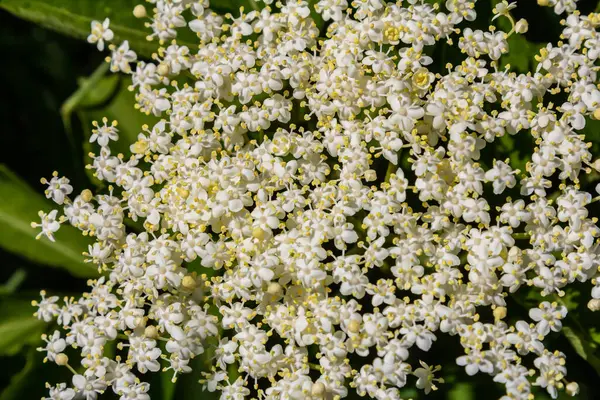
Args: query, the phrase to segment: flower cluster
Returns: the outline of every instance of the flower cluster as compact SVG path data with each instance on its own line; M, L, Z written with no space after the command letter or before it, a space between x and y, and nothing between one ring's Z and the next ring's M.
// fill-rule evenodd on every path
M534 72L522 75L500 68L499 58L509 51L508 38L527 31L526 20L515 21L510 13L515 4L497 3L494 16L513 26L509 33L491 26L487 32L467 27L476 19L475 0L447 0L442 8L424 1L321 0L312 5L303 0L251 2L256 9L223 16L210 11L208 0L152 0L152 17L139 5L133 14L148 19L149 38L161 44L152 60L139 61L127 42L109 46L111 70L130 74L138 110L161 118L154 126L143 126L128 156L112 153L109 144L119 138L117 122L96 122L90 140L100 146L89 167L96 178L109 183L108 194L94 194L88 189L75 196L67 178L53 176L45 195L63 207L63 217L56 210L42 214L41 233L51 239L61 223L69 223L96 240L84 256L102 272L80 299L68 298L62 304L43 293L36 316L46 322L55 319L64 330L45 337L47 360L70 368L73 382L50 387L49 399L95 398L108 389L127 400L148 400L149 385L138 376L161 370L174 378L191 371L190 360L208 351L214 364L202 381L204 390L221 392L221 399L341 399L351 391L379 400L400 400L400 389L410 384L428 393L444 382L439 368L419 360L443 334L454 338L463 353L455 360L469 375L484 374L507 389L505 399L530 399L533 385L545 388L554 399L562 389L575 396L578 384L566 380L565 355L545 348L544 337L559 331L568 311L561 300L569 283L592 281L592 309L600 308L600 263L597 220L589 215L588 206L600 198L580 189L600 167L581 131L589 118L600 119L600 94L595 63L600 55L600 14L580 15L573 0L538 1L567 16L561 42L541 48ZM509 136L532 143L531 159L521 171L508 160L491 160L489 151ZM533 290L547 299L529 311L529 320L514 320L505 298L520 290ZM436 44L451 46L454 42L463 53L463 61L438 73L426 49ZM107 22L93 24L89 41L101 48L114 37ZM176 33L188 29L197 35L199 45L182 45ZM80 351L76 366L70 364L67 346ZM116 341L117 357L106 350Z

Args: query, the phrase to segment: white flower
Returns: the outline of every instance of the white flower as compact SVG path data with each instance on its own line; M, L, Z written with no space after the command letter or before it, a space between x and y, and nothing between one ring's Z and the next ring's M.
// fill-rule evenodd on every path
M50 361L55 361L57 355L65 350L66 346L66 342L65 339L60 337L60 332L56 329L53 334L49 337L45 336L42 337L46 343L46 347L44 348L41 347L36 350L41 351L46 351L46 358Z
M93 123L94 129L92 129L92 134L89 139L90 143L97 142L100 146L104 147L108 146L110 141L116 141L119 139L117 125L116 121L112 121L111 125L107 125L108 119L104 118L102 121L104 126L99 126L95 120Z
M109 29L110 21L107 17L102 23L95 21L91 21L91 33L86 40L90 43L97 43L98 50L103 51L104 49L104 41L110 42L114 36L113 30Z
M71 400L75 397L76 393L72 388L66 387L66 383L61 383L53 387L49 387L49 397L45 397L44 400Z
M53 210L49 213L45 213L41 211L37 214L41 217L41 223L30 223L33 228L41 227L42 231L35 237L40 240L41 236L45 236L49 239L54 242L55 240L53 234L59 230L60 226L60 222L56 220L57 216L58 210Z
M485 352L477 350L472 350L468 355L462 356L457 358L456 363L460 366L465 366L466 373L470 376L474 375L479 372L482 372L490 374L492 373L494 369L493 365L487 358Z
M137 56L135 52L129 48L129 43L126 39L118 48L111 48L112 52L110 60L110 68L112 72L118 72L120 71L128 74L132 72L131 68L130 63L137 61Z
M423 389L425 394L430 394L431 390L435 390L437 389L434 383L436 381L443 383L443 379L434 379L434 373L440 370L439 366L437 367L428 366L425 362L420 361L421 367L416 369L413 373L418 379L416 385L418 389Z
M549 334L550 330L557 332L561 330L562 326L561 319L564 319L567 313L566 307L555 303L543 302L539 304L539 308L534 308L529 311L529 315L531 319L537 322L536 328L539 334L545 336Z
M73 187L69 183L69 179L65 177L58 177L58 173L54 172L53 176L50 181L46 181L46 179L42 179L42 183L48 184L48 189L45 190L46 198L53 200L56 204L61 205L69 201L68 195L72 193Z
M103 393L107 386L102 379L92 376L86 377L82 375L73 375L72 381L74 388L77 392L77 395L81 397L86 400L93 400L97 399L99 394Z

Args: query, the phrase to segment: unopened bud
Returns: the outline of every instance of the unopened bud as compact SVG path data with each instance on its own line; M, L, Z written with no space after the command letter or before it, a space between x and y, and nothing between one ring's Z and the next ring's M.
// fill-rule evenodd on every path
M502 306L498 306L500 307L496 307L493 311L493 315L496 321L497 321L501 320L505 318L507 314L507 308Z
M159 337L159 334L157 329L156 326L150 325L146 327L144 331L144 336L151 339L155 339Z
M590 310L595 312L600 310L600 299L592 299L588 302L587 306Z
M145 6L141 4L138 4L133 10L133 15L137 18L143 18L147 16L147 12Z
M281 295L282 291L282 288L280 284L276 282L271 282L268 286L267 291L270 295L274 296L278 296Z
M315 397L323 397L326 391L326 389L325 385L321 382L317 382L312 385L311 391L311 395Z
M188 290L192 291L196 289L197 285L196 278L190 275L186 275L182 280L182 284L181 282L182 287Z
M169 74L170 73L170 69L168 65L163 63L164 64L160 64L157 69L157 73L162 76L165 76Z
M69 359L67 355L63 353L59 353L59 354L55 356L55 361L57 365L62 366L66 366L68 363Z
M130 147L131 152L135 154L140 154L145 153L148 148L148 144L144 141L138 141L133 144Z
M366 171L364 175L365 180L369 182L374 181L377 179L377 175L375 170L371 169L370 169Z
M544 7L549 5L549 0L537 0L538 5L540 6L544 6Z
M177 188L176 190L180 197L184 198L182 199L186 199L188 198L190 193L189 192L187 189L181 188Z
M594 119L599 120L600 120L600 108L596 108L593 113L593 115Z
M88 189L84 189L81 193L81 197L84 202L89 202L91 201L93 197L93 193Z
M351 320L348 324L348 331L353 333L357 333L360 331L361 325L360 321L356 320Z
M524 19L520 19L515 25L515 32L522 34L526 33L528 30L528 22Z
M265 237L265 232L262 228L258 227L255 227L252 231L252 236L257 239L262 241Z
M567 384L566 389L567 394L571 396L577 396L575 395L579 394L579 385L575 382L569 382L571 383Z

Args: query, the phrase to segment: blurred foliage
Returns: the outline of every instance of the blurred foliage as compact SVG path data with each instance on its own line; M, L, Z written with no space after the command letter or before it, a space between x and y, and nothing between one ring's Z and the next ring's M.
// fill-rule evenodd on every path
M30 303L42 288L54 295L75 295L85 290L85 277L96 275L96 271L82 262L81 252L86 250L87 240L66 226L57 234L57 244L34 240L36 233L28 224L37 219L38 209L51 210L51 205L44 197L40 177L49 177L54 170L70 178L75 191L102 185L84 169L93 148L88 143L92 121L105 117L119 121L121 137L113 149L126 155L143 124L153 125L154 119L133 111L134 96L127 90L128 82L123 76L107 74L102 54L83 40L89 33L90 22L110 17L116 43L128 39L131 46L143 57L151 57L157 43L145 41L149 31L144 28L144 22L133 17L131 10L141 0L0 0L0 53L4 55L0 68L0 132L0 256L2 261L0 293L0 360L3 366L0 378L0 400L41 398L46 391L43 383L69 380L69 371L42 362L43 356L34 349L41 344L40 332L56 329L33 318ZM568 359L568 378L581 384L579 399L597 399L596 387L600 374L600 324L597 317L585 306L589 298L589 285L573 285L562 301L570 308L562 333L550 335L546 343L548 348L563 351ZM431 352L415 354L428 364L442 364L446 383L426 398L455 400L492 399L502 396L502 388L485 376L468 377L454 362L461 349L457 338L440 335ZM512 51L501 59L501 66L521 73L534 69L534 55L548 42L559 41L560 19L548 8L539 7L534 0L519 1L514 16L529 20L529 31L524 35L514 35L508 40ZM205 355L194 360L194 373L183 376L174 385L167 374L155 374L152 378L152 399L209 399L218 397L202 391L197 382L211 365L210 350ZM526 135L507 136L492 146L487 146L482 155L482 162L510 158L512 164L524 171L534 144ZM541 298L535 290L524 289L508 299L508 323L527 318L527 310L540 302ZM456 48L441 42L426 51L436 60L433 69L443 73L446 62L458 63L463 57ZM255 3L251 0L213 0L212 7L216 12L238 14L241 6L250 11ZM480 0L477 4L478 19L472 27L487 30L495 0ZM585 132L595 154L600 154L600 121L588 121ZM598 0L580 0L578 4L582 14L599 8ZM414 379L409 381L402 397L425 398L423 394L413 389ZM178 41L194 49L195 37L187 35ZM583 190L591 190L593 175L582 181ZM319 28L328 25L312 10ZM536 398L548 399L544 391L536 390ZM500 17L498 24L501 29L508 22ZM596 204L591 212L600 215Z

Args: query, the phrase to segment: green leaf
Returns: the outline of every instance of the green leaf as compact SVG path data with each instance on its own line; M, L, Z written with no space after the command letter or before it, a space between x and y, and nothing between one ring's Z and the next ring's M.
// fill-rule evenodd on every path
M13 400L22 399L21 395L23 394L24 390L32 381L30 377L36 368L38 362L37 351L32 347L27 353L25 366L16 374L11 377L10 382L2 391L0 395L0 400Z
M562 331L563 335L568 339L576 353L585 360L600 374L600 359L594 355L594 350L590 344L581 336L584 336L576 331L576 330L569 326L563 326Z
M210 353L210 355L206 353L193 359L189 364L192 368L192 372L188 374L181 374L178 378L174 393L173 398L179 400L216 400L220 398L220 392L218 391L214 392L202 391L202 384L197 381L204 378L202 371L208 372L211 361L209 360L212 355L209 348L206 350Z
M510 64L510 70L522 73L526 73L534 69L535 63L535 56L544 45L542 44L530 42L526 39L524 35L513 32L507 40L509 50L507 54L501 55L500 62L501 69ZM507 33L511 31L512 26L510 20L503 16L494 21L497 27L498 27ZM497 4L501 1L494 1L493 5Z
M167 372L160 374L161 382L162 396L162 400L171 400L175 399L175 395L176 383L172 382L172 375Z
M7 281L7 282L0 286L0 295L9 295L15 293L19 287L23 282L27 276L27 270L20 268L15 271Z
M32 317L28 318L21 318L0 322L0 355L9 356L17 354L24 345L33 342L37 342L44 330L44 323Z
M17 354L25 345L30 344L37 345L40 341L40 336L44 331L46 323L37 319L32 315L35 309L31 304L30 300L5 299L0 302L0 356L11 356Z
M144 25L147 19L136 19L132 12L135 6L144 2L139 0L0 0L0 7L22 18L39 24L47 28L81 39L86 39L91 30L91 22L95 20L102 21L108 17L111 22L110 27L115 35L113 42L120 43L125 40L129 41L130 47L141 55L148 57L154 53L158 46L157 40L150 42L145 38L153 32ZM186 41L177 39L180 45L186 45L193 50L195 41Z
M74 147L74 142L71 124L72 113L81 106L85 105L89 106L91 102L99 103L101 101L95 93L102 93L98 88L100 82L106 74L109 68L109 63L102 63L88 79L81 80L79 89L68 98L63 104L60 111L64 126L72 147Z
M117 1L99 0L0 0L0 7L18 16L59 32L85 40L91 31L90 25L93 20L103 21L107 17L111 19L111 28L115 34L114 41L118 43L124 40L129 40L131 47L140 52L151 54L157 46L145 40L149 32L145 29L143 20L136 19L132 14L132 10L139 1L135 0L121 0Z
M448 393L448 400L471 400L475 399L474 389L473 385L465 382L455 383L451 388Z
M321 0L309 0L310 16L313 20L318 29L321 31L321 35L324 35L323 29L325 25L325 22L320 14L315 10L315 5Z
M229 13L235 18L239 17L240 13L240 8L243 7L244 13L248 13L254 10L260 11L263 7L263 3L258 0L215 0L217 1L212 1L209 8L214 11L220 14L224 14Z
M3 165L0 165L0 224L2 228L0 232L0 247L38 263L68 270L72 275L80 277L90 277L98 275L97 269L92 265L83 262L82 252L86 251L92 239L82 236L79 230L67 224L63 224L55 236L57 242L52 242L44 238L34 239L40 230L31 227L31 221L39 221L38 210L51 210L54 204L48 200L40 193L35 191Z
M87 140L91 134L92 120L101 121L105 116L109 121L118 120L119 139L117 142L110 142L110 148L114 154L121 153L127 158L130 154L129 146L137 140L137 136L142 130L142 126L147 124L151 129L160 119L152 115L147 115L135 109L135 94L128 90L128 78L118 75L110 75L104 77L96 83L95 89L82 99L82 104L89 104L99 99L101 94L105 96L100 107L81 107L77 110L77 114L83 124ZM91 146L90 150L94 151L97 146Z

